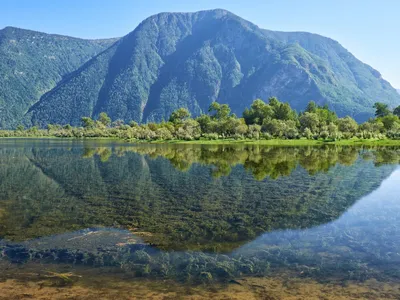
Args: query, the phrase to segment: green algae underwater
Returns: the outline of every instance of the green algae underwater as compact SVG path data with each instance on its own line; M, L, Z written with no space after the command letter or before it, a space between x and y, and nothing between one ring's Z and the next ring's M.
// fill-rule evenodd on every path
M238 299L398 299L400 295L400 180L400 146L344 146L334 145L291 147L272 147L260 145L204 145L126 144L122 142L61 140L10 139L0 141L0 269L0 299L31 297L39 299L116 299L199 299L203 298Z

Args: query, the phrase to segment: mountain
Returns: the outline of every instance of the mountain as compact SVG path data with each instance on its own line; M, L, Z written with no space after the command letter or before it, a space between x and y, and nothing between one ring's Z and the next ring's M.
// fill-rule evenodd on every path
M400 89L396 89L396 90L400 95Z
M82 116L97 117L101 111L107 112L113 119L132 120L139 122L159 121L168 118L171 112L180 107L187 107L194 116L205 112L212 101L227 103L238 116L256 98L267 99L271 96L276 96L298 110L304 109L308 101L313 100L320 104L327 104L341 116L349 115L361 122L373 115L373 103L377 101L385 102L392 107L400 104L400 96L390 84L381 77L380 73L357 59L336 41L314 34L300 32L286 33L265 30L225 10L213 10L193 13L162 13L145 19L135 30L64 78L56 87L45 94L29 110L25 117L26 123L44 126L48 123L54 123L79 125Z
M73 71L94 56L109 47L116 39L102 40L86 40L57 35L47 34L33 31L10 27L0 30L0 128L7 128L14 127L21 122L24 115L32 105L38 101L42 95L56 86L62 79L67 74Z

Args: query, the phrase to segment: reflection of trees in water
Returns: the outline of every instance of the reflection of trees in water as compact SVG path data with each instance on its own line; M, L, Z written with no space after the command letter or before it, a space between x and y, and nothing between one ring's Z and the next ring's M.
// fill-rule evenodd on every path
M154 144L150 145L137 145L133 147L120 147L115 150L120 156L127 152L134 152L149 156L151 158L163 157L168 159L175 168L182 171L188 171L191 166L195 163L214 166L213 173L213 177L228 176L235 165L243 165L245 169L251 172L256 180L262 180L268 176L273 179L283 176L289 176L296 167L300 166L306 170L311 175L321 172L326 172L337 164L348 166L352 166L360 156L359 154L369 150L372 154L376 165L391 164L398 163L400 158L400 149L397 147L358 147L329 145L317 147L268 147L256 145L173 145L175 146L167 145ZM101 155L101 148L96 151L90 150L95 154ZM367 158L367 157L361 154L361 158Z
M361 196L373 190L391 171L393 167L376 168L367 161L357 160L360 152L363 158L368 158L366 153L373 153L373 158L381 164L387 154L380 154L381 150L376 149L372 152L350 147L313 147L289 148L250 146L196 146L136 145L131 147L71 148L40 148L12 150L1 150L0 159L8 167L0 169L0 192L3 211L1 218L0 235L16 241L100 225L104 226L130 228L149 233L143 238L163 249L202 249L212 251L228 251L254 238L262 232L290 228L306 228L331 221L339 216ZM384 149L392 154L396 149ZM209 174L219 178L214 180Z

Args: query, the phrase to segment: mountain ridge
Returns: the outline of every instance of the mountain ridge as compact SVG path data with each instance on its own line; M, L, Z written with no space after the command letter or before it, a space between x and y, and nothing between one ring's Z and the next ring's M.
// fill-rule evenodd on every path
M39 100L42 95L56 86L57 83L66 75L80 66L94 55L116 41L114 39L94 40L87 40L59 35L45 33L9 26L0 30L0 128L12 128L23 121L23 116L30 107Z
M26 110L24 119L27 125L45 126L50 123L79 125L81 116L97 117L101 111L107 112L114 120L121 119L127 122L133 120L140 123L167 120L171 112L180 107L186 107L194 116L205 112L212 101L229 104L238 116L255 99L276 96L299 111L304 109L308 101L313 100L322 105L327 104L341 116L350 115L360 122L366 120L373 115L373 104L379 100L393 107L400 104L400 96L390 84L382 78L379 72L356 58L337 41L314 33L273 31L264 29L224 9L216 9L189 13L160 13L146 18L134 30L94 55L87 61L68 73Z
M22 31L26 33L39 34L43 34L52 36L69 38L74 39L86 41L104 42L108 43L109 42L116 42L121 37L101 38L83 38L70 35L66 35L62 34L52 33L36 30L24 28L16 26L6 26L2 28L0 28L0 32L3 31L7 31L18 30Z

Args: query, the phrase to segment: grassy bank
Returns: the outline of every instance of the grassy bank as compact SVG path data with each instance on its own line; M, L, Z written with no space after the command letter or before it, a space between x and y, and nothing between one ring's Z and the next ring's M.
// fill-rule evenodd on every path
M369 145L396 146L400 146L400 140L380 139L382 140L374 139L356 139L338 140L334 141L330 140L319 140L297 139L293 140L283 139L257 140L247 139L241 140L231 139L209 140L202 139L198 140L192 140L188 141L182 140L162 140L150 141L134 140L130 142L137 143L166 144L208 144L213 145L234 144L238 144L242 145L244 144L274 146L314 146L331 144L334 145Z
M47 136L15 136L13 137L0 137L0 140L21 139L47 139L70 140L94 140L111 141L128 142L134 144L176 144L219 145L230 145L234 144L243 145L247 144L252 145L281 146L316 146L332 144L333 145L367 145L390 146L400 146L400 140L384 139L360 139L352 138L354 139L326 140L321 139L317 140L305 139L306 138L296 139L223 139L211 140L207 139L189 140L159 140L125 139L114 137L69 137Z

